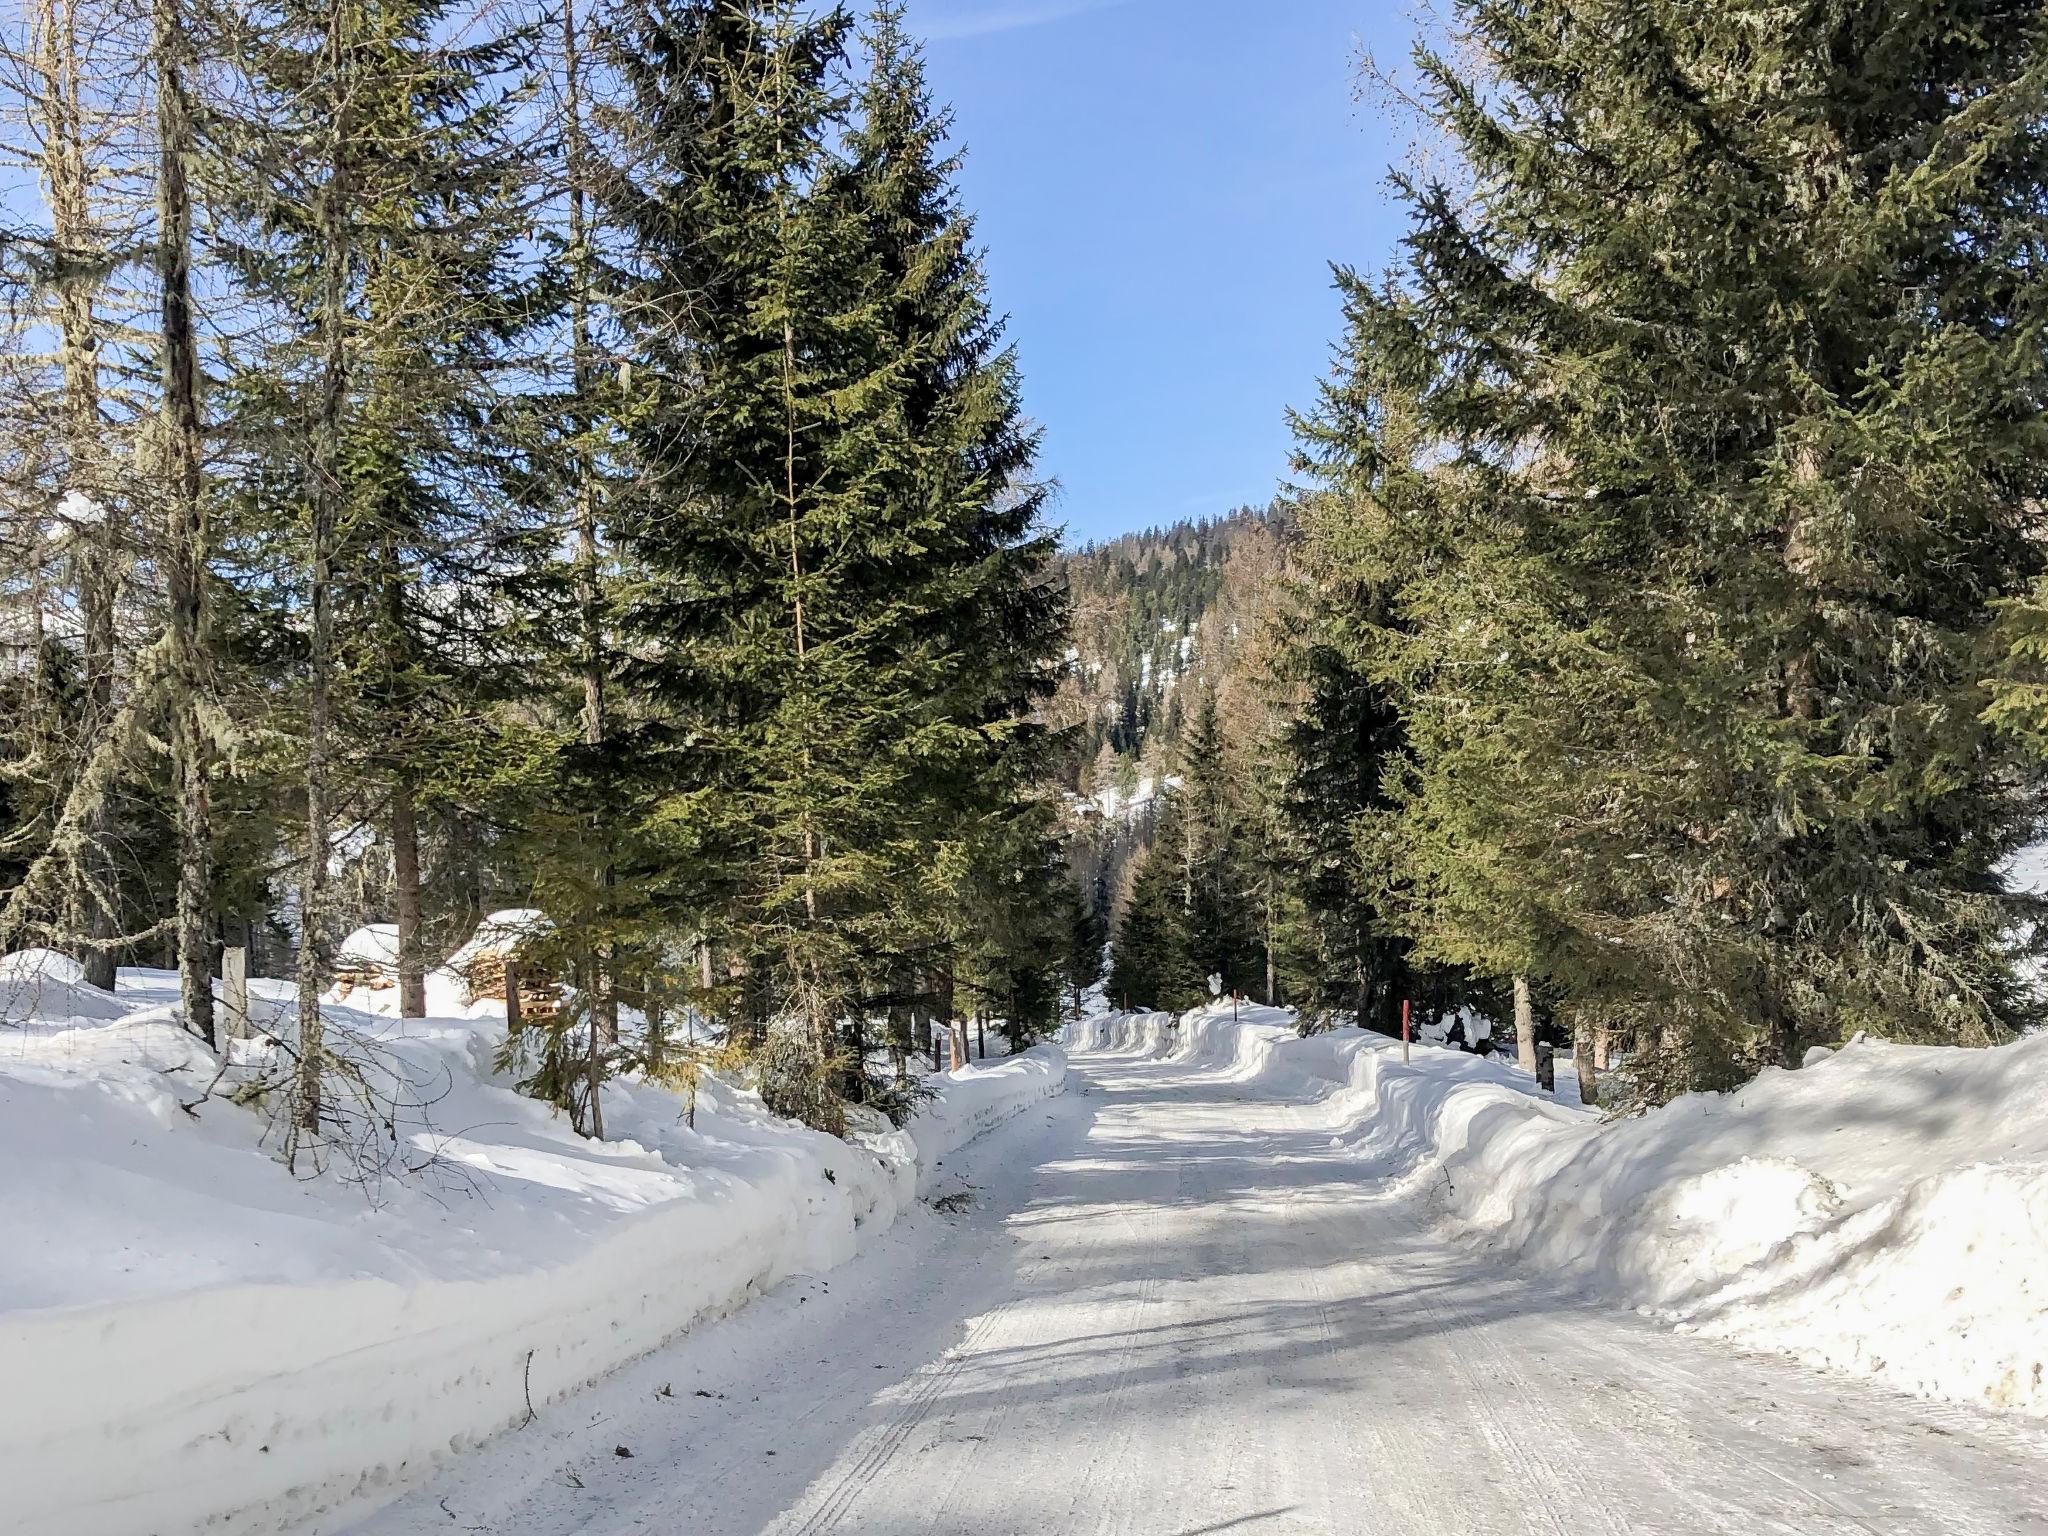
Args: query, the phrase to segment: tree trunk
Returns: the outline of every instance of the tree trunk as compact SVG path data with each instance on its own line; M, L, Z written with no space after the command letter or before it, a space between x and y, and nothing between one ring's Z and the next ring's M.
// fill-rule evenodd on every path
M582 651L583 739L596 760L607 731L596 468L591 449L592 420L589 403L594 393L590 330L590 252L588 231L586 149L580 106L581 41L573 0L564 0L562 15L570 237L571 361L575 419L574 464L578 547L576 573ZM619 1041L615 946L610 935L615 867L607 856L596 871L599 896L599 933L590 953L590 1092L595 1100L605 1075L605 1053ZM604 845L604 807L595 813L597 842Z
M891 1002L888 1008L889 1048L894 1078L899 1086L908 1082L907 1063L911 1046L911 1025L908 1005L899 999Z
M1274 920L1273 901L1269 892L1265 905L1265 1002L1268 1007L1278 1006L1277 974L1277 964L1274 934Z
M73 736L82 747L98 740L112 718L116 602L120 585L118 541L110 524L114 514L103 449L94 298L103 281L95 275L105 262L105 242L93 227L92 170L86 154L86 104L81 83L83 68L73 0L41 0L37 22L39 86L29 105L40 128L52 243L66 274L54 286L58 352L63 379L62 434L65 450L65 491L84 497L93 510L72 533L84 672L82 708ZM114 988L116 915L108 907L114 881L104 797L97 797L78 825L80 852L72 872L65 919L86 981L105 990Z
M1518 1062L1524 1070L1535 1073L1537 1065L1537 1056L1533 1005L1530 986L1526 977L1517 974L1513 981L1513 1000Z
M421 948L422 916L419 845L416 809L410 785L401 778L393 790L390 818L390 833L392 842L399 1006L401 1018L420 1018L426 1016L424 955Z
M328 182L321 192L318 216L323 239L320 326L323 347L320 395L310 437L308 492L311 564L308 627L308 700L305 783L307 845L301 904L303 931L297 975L299 992L299 1049L296 1126L306 1136L317 1135L322 1117L322 1078L326 1051L319 999L329 980L327 874L332 842L329 751L332 675L334 545L340 520L342 422L347 390L346 314L349 253L347 200L351 193L347 152L350 130L346 93L340 93L330 122ZM336 8L328 40L338 74L343 8Z
M576 967L577 988L584 993L589 1011L585 1069L586 1105L585 1124L588 1134L595 1140L605 1140L602 1099L605 1059L602 1040L596 1022L595 1007L596 977L593 957L586 956Z
M1598 1070L1596 1037L1604 1031L1581 1020L1574 1023L1573 1052L1582 1105L1592 1106L1598 1103Z
M641 991L641 1007L645 1023L645 1059L650 1070L658 1073L665 1064L667 1053L666 1009L663 1001L650 985Z
M185 76L189 48L178 0L154 0L153 19L159 147L157 273L160 291L165 473L164 573L169 603L170 745L175 787L179 858L176 923L181 1002L187 1027L211 1046L217 1045L211 980L212 856L206 740L200 709L204 670L207 534L203 496L203 442L198 398L199 374L190 274L191 202L186 174L195 143Z
M965 1063L964 1039L964 1024L956 1018L956 982L950 962L939 974L939 1017L944 1024L949 1051L951 1068L956 1070Z

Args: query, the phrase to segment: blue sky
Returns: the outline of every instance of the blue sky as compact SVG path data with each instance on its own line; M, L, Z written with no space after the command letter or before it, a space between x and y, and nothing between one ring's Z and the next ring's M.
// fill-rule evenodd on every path
M1041 468L1063 487L1054 512L1074 542L1267 500L1287 471L1286 406L1308 404L1340 322L1327 268L1333 259L1375 269L1390 257L1402 224L1384 182L1406 139L1354 95L1360 46L1389 62L1407 51L1405 6L1377 0L911 0L909 24L926 38L933 91L954 106L967 159L964 194L979 218L996 304L1010 314L1025 373L1027 409L1046 429Z

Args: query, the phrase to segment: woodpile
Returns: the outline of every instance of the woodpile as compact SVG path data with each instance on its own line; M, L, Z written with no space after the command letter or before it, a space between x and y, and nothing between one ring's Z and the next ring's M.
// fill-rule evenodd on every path
M395 989L398 983L396 971L397 947L396 927L386 924L372 924L352 932L337 946L332 995L336 1001L345 1000L359 988L373 993Z
M500 951L488 949L479 952L466 971L466 983L472 1000L489 999L508 1002L508 1018L526 1022L551 1019L559 1012L560 1000L556 986L545 977L526 969ZM516 999L509 996L508 981L518 989Z
M521 963L521 952L548 931L545 919L538 911L508 911L488 917L475 934L448 962L448 968L459 974L470 1001L496 1000L507 1003L508 1020L522 1023L553 1018L561 1008L558 986L535 965ZM508 997L508 976L517 984L517 997Z

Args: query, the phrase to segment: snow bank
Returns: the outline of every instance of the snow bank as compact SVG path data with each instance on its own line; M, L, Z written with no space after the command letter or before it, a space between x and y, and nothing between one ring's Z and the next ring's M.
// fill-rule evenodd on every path
M1399 1042L1349 1029L1298 1039L1285 1013L1248 1009L1234 1026L1227 1005L1187 1015L1112 1015L1082 1022L1069 1033L1075 1048L1196 1062L1299 1102L1376 1176L1440 1202L1455 1233L1505 1258L1537 1266L1687 1329L1787 1352L1820 1366L1876 1376L1917 1395L2048 1414L2048 1036L1985 1050L1856 1043L1797 1072L1770 1071L1734 1095L1691 1095L1645 1117L1613 1122L1549 1099L1513 1064L1418 1045L1404 1067Z
M1051 1048L939 1079L939 1096L902 1132L876 1122L850 1143L769 1116L755 1095L706 1079L691 1128L674 1093L628 1081L607 1091L608 1142L589 1142L491 1074L503 1017L392 1021L341 1006L328 1016L417 1091L392 1131L413 1174L362 1190L335 1176L295 1180L262 1147L259 1116L201 1096L215 1059L170 1021L175 977L124 971L110 1020L90 1011L0 1031L0 1232L0 1374L0 1531L116 1536L333 1530L478 1440L518 1425L577 1387L793 1275L830 1269L912 1202L926 1162L1061 1088L1065 1058ZM292 1006L288 985L252 983L258 1027Z
M71 957L48 949L31 949L0 955L0 1023L25 1024L50 1019L110 1020L123 1017L130 1009L114 995L85 982L81 967Z
M1044 1045L985 1064L972 1064L927 1078L938 1094L922 1106L907 1128L916 1148L920 1190L927 1189L944 1156L1026 1108L1063 1091L1067 1056L1058 1046Z

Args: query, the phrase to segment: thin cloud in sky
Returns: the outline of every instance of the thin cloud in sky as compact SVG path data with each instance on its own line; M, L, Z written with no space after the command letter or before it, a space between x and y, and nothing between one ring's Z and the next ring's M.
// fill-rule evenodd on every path
M989 4L984 0L933 0L928 14L923 7L912 19L913 27L930 39L961 39L989 35L1044 24L1083 13L1129 4L1132 0L1012 0L1008 3Z

